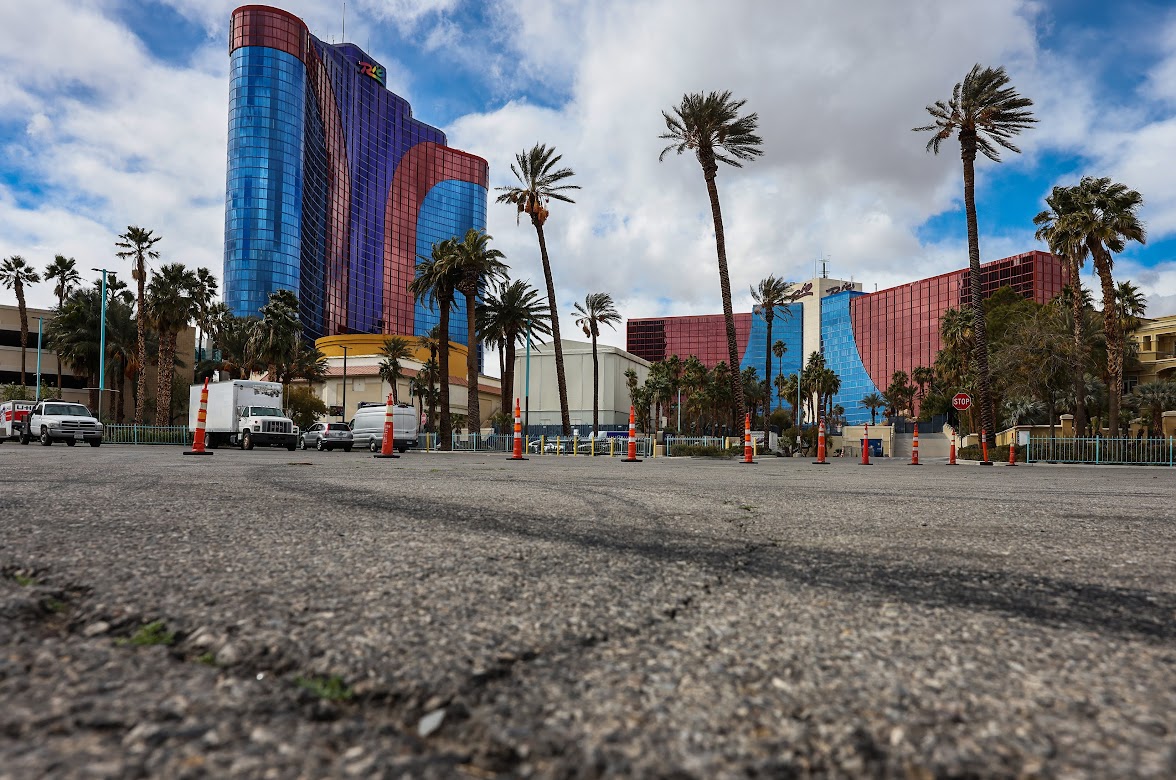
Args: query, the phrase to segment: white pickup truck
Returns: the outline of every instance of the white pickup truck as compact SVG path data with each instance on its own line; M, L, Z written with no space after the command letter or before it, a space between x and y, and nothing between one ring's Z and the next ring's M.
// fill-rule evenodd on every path
M275 382L244 380L232 380L210 383L205 431L205 446L213 450L222 444L252 450L256 445L283 446L292 451L297 447L299 430L292 421L284 415L282 407L282 384ZM196 430L202 385L191 386L189 405L189 430Z
M101 446L103 435L103 426L83 404L59 401L41 401L34 406L25 419L20 436L20 443L26 445L34 438L38 439L43 446L49 446L56 441L64 441L69 447L83 441L94 447Z

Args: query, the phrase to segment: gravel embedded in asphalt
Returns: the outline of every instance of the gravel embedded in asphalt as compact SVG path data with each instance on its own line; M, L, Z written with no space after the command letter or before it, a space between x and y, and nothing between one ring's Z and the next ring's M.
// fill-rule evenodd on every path
M808 459L762 459L757 467L704 459L619 460L538 456L513 464L500 455L410 453L391 462L356 453L218 450L212 458L184 458L176 448L3 446L0 462L0 778L46 776L535 776L973 776L1170 777L1176 774L1176 474L1165 468L1002 467L811 464Z

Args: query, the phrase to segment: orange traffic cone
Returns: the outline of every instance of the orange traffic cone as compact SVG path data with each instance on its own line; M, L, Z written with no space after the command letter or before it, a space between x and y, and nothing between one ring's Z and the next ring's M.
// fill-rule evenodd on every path
M523 457L522 448L523 450L521 415L520 401L516 398L516 405L514 409L514 426L513 449L512 457L507 460L528 460Z
M1009 456L1007 466L1016 466L1016 447L1015 442L1011 442L1009 446Z
M752 442L750 424L750 414L748 413L745 418L744 453L742 464L755 464Z
M635 407L631 405L629 423L628 442L627 457L620 462L634 463L641 462L636 456L636 436L635 413Z
M952 466L958 465L956 459L957 454L956 443L956 434L954 430L953 431L950 444L949 456L949 460L947 465Z
M993 464L989 457L986 431L982 428L981 435L982 460L978 465L987 466L992 466Z
M865 424L862 442L862 456L860 465L872 465L869 456L869 447L868 424Z
M826 458L826 430L823 418L819 423L818 434L818 459L812 463L815 465L829 465L829 462Z
M390 393L387 398L386 414L382 438L381 452L372 456L375 458L398 458L399 456L393 453L394 441L394 404L393 397Z
M911 462L907 465L917 466L921 465L919 461L919 437L917 423L915 423L913 433L912 456Z
M206 378L203 385L201 393L201 399L197 417L197 425L194 433L193 446L192 450L183 452L184 455L212 455L213 453L206 450L205 441L205 430L207 415L208 391L208 384L209 380Z

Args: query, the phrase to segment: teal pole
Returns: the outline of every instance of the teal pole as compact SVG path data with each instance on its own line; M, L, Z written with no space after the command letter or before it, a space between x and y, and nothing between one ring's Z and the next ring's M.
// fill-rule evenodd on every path
M530 365L531 339L531 327L528 323L526 340L525 365L525 384L524 395L525 401L524 428L529 436L529 387Z
M40 401L41 372L42 348L43 318L38 316L38 330L37 353L36 383L35 394L35 400Z
M99 391L98 408L96 416L100 420L102 415L105 376L105 344L107 277L107 270L95 268L90 270L98 271L102 273L101 284L100 324ZM137 315L142 317L142 312Z

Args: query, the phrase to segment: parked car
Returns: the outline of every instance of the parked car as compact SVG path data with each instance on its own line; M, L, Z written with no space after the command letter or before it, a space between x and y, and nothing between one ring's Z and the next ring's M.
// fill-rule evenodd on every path
M312 447L320 451L338 449L342 449L346 452L351 452L353 445L353 433L348 423L317 423L308 428L299 438L299 448L303 450Z
M358 408L351 424L354 443L362 447L366 445L372 453L382 450L384 425L386 414L386 405L382 403L364 403ZM415 407L407 404L398 404L393 407L394 438L393 445L398 452L403 453L410 447L416 447L418 443L419 419Z
M28 414L20 436L20 443L26 445L34 438L38 439L43 446L49 446L55 441L63 441L70 447L79 442L84 441L97 448L102 444L103 426L83 404L58 401L44 401L36 404Z

